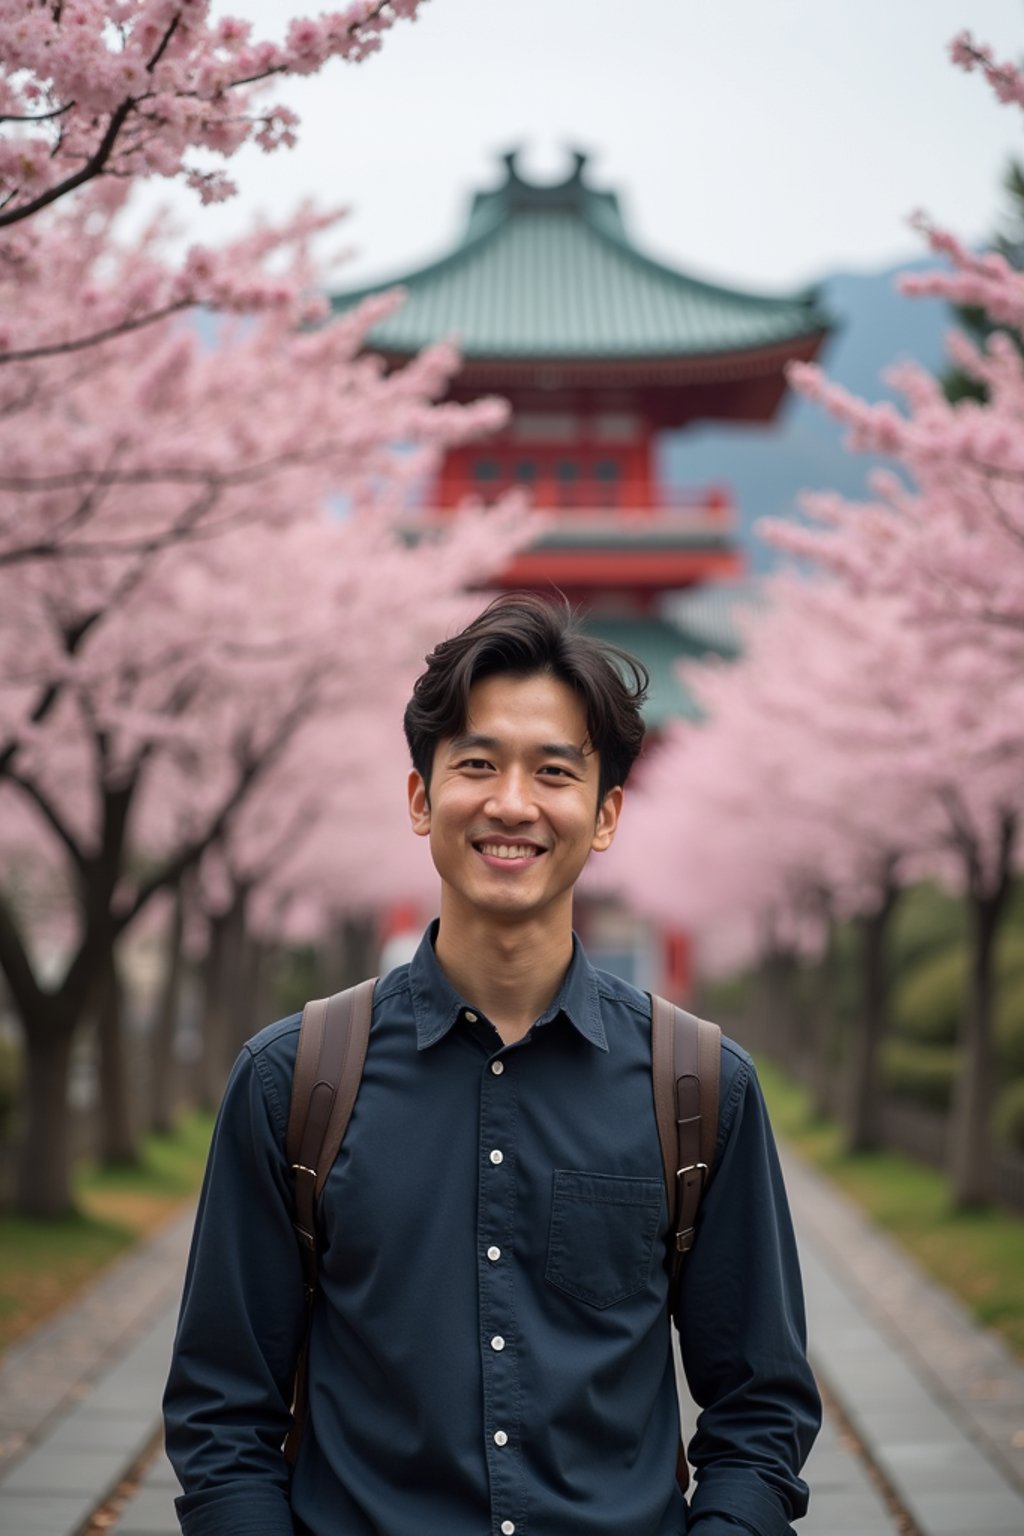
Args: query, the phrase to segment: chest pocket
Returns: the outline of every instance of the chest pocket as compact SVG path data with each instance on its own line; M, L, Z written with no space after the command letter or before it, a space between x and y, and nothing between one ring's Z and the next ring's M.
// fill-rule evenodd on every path
M663 1184L658 1180L556 1169L545 1278L550 1285L591 1306L604 1309L629 1297L647 1285L663 1202Z

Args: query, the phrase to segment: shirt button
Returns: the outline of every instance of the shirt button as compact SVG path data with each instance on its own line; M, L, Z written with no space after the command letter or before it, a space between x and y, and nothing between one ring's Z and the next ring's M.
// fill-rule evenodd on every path
M487 1257L490 1261L495 1262L500 1259L501 1255L500 1247L493 1245L487 1248Z
M495 1165L500 1165L503 1161L503 1153L498 1149L493 1149L489 1155L491 1163Z
M493 1075L497 1076L502 1074L505 1071L504 1064L501 1060L495 1060L490 1065L490 1069Z
M495 1444L503 1448L508 1442L508 1436L506 1432L502 1430L497 1430L493 1437Z
M505 1340L501 1335L496 1335L490 1340L492 1349L497 1352L501 1352L505 1347Z
M474 1012L466 1009L464 1016L467 1023L474 1024L478 1021L478 1015Z
M506 1520L501 1523L500 1529L504 1536L513 1536L516 1528L514 1523L510 1520Z

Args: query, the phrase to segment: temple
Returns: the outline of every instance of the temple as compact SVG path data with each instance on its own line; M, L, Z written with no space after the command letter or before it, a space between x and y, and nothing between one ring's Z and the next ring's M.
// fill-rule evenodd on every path
M743 557L733 537L733 506L728 484L680 489L663 484L658 467L659 438L701 420L771 423L786 393L785 366L815 358L830 328L814 292L779 297L744 292L703 281L645 255L630 239L616 194L589 184L586 156L577 152L570 176L556 185L538 185L520 175L514 153L505 156L502 183L473 197L463 238L443 258L389 281L333 297L336 312L390 286L405 288L405 304L371 331L368 345L394 367L437 340L453 339L464 359L449 396L459 401L496 393L512 403L511 418L502 433L449 451L421 512L423 519L443 518L469 494L490 501L511 487L525 488L552 519L545 534L502 572L498 586L561 591L587 609L589 629L641 655L653 674L647 721L656 731L669 717L693 711L676 662L730 647L714 614L690 625L673 596L743 577Z

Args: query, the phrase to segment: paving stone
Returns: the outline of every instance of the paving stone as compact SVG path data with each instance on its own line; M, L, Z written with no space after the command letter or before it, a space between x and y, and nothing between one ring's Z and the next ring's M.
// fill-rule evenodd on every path
M798 1525L799 1536L890 1536L897 1528L884 1508L867 1499L851 1498L848 1494L822 1493L815 1492L808 1515Z
M799 1523L800 1536L891 1536L895 1529L893 1520L881 1496L869 1477L864 1463L842 1444L833 1421L827 1417L803 1472L811 1492L808 1515Z
M170 1489L175 1497L181 1491L177 1478L165 1454L161 1452L148 1470L144 1479L144 1485L148 1487Z
M995 1481L992 1465L980 1455L965 1457L960 1446L927 1443L892 1445L885 1450L886 1467L900 1479L912 1477L918 1485L925 1479L929 1490L940 1493L982 1494L991 1490Z
M9 1474L3 1485L4 1494L80 1494L96 1499L96 1492L116 1485L122 1474L125 1462L124 1447L111 1447L104 1451L83 1451L54 1454L47 1445L22 1460Z
M135 1498L116 1526L117 1536L180 1536L171 1493L165 1489L146 1487Z
M920 1527L931 1536L1004 1536L1022 1536L1022 1511L1019 1503L1012 1501L998 1488L987 1493L931 1493L915 1499L911 1512Z
M78 1531L93 1508L95 1500L71 1495L54 1495L8 1494L0 1489L0 1531L5 1536L70 1536Z
M86 1451L102 1451L110 1449L122 1449L134 1443L140 1432L137 1414L103 1415L91 1412L87 1403L79 1410L66 1414L46 1436L45 1446L56 1456Z

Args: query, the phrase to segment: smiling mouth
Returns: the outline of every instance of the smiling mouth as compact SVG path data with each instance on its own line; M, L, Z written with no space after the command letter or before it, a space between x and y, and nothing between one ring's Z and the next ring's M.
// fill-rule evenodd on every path
M544 850L532 844L512 844L481 842L474 845L479 852L486 856L506 860L520 860L536 858L542 854Z

